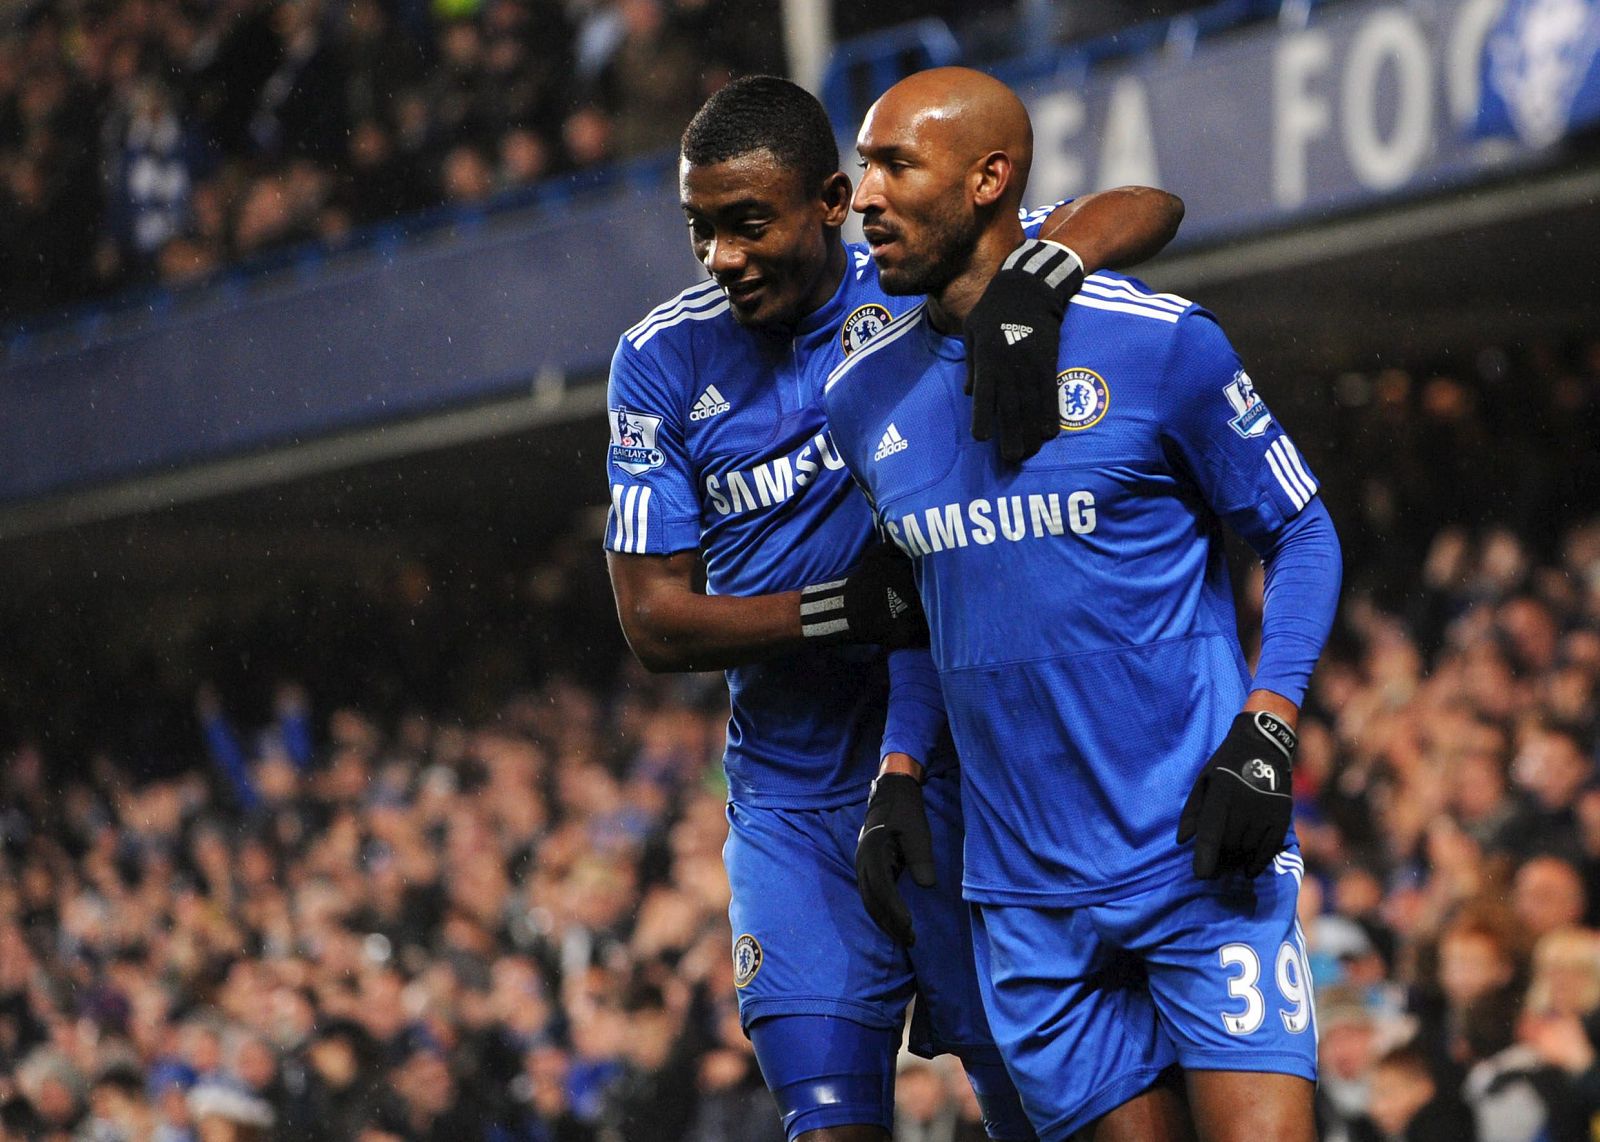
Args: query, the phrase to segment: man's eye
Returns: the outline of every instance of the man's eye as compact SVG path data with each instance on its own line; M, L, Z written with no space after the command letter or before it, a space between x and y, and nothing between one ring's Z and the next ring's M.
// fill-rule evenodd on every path
M765 233L767 228L766 224L755 224L741 226L738 231L740 237L752 240L759 240Z

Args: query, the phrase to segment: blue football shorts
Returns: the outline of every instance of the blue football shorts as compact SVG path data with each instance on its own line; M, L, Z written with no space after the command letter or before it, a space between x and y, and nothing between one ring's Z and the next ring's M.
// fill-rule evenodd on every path
M909 950L899 946L874 925L858 895L853 858L866 803L825 810L756 808L731 802L726 810L731 827L723 853L730 881L735 981L742 1025L751 1036L768 1085L779 1097L792 1136L827 1125L892 1123L894 1058L908 1005L916 998L907 1047L923 1057L952 1052L966 1063L995 1137L1026 1139L1032 1137L990 1036L974 968L970 908L960 899L962 831L957 774L931 777L923 789L936 858L937 886L924 890L903 876L899 885L913 916L917 944ZM839 1061L841 1072L823 1083L815 1072L825 1067L794 1049L795 1036L760 1026L792 1016L796 1027L828 1028L825 1057Z
M989 1020L1025 1108L1043 1142L1061 1140L1147 1089L1174 1061L1187 1069L1285 1073L1316 1081L1316 1020L1304 938L1295 915L1303 864L1297 852L1281 853L1260 877L1199 881L1186 874L1179 881L1108 902L1062 908L974 904L977 963Z

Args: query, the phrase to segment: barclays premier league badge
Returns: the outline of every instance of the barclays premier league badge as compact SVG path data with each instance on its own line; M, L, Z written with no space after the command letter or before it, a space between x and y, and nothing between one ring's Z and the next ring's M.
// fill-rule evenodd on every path
M1272 418L1264 403L1253 388L1253 383L1245 371L1239 370L1223 391L1226 397L1237 415L1229 421L1230 426L1240 436L1247 439L1260 436L1271 423Z
M657 434L664 418L622 408L610 409L612 420L612 442L610 452L611 461L618 469L637 477L663 466L666 458L656 445Z

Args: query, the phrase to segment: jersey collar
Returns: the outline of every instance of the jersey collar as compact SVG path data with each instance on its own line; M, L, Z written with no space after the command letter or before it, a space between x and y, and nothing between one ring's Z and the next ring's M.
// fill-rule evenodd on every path
M945 360L962 361L966 358L965 344L961 336L949 336L941 333L934 328L924 307L920 319L922 327L920 333L932 353Z
M853 277L847 256L844 272L836 289L824 304L801 319L795 328L796 336L803 337L825 329L831 334L841 324L847 312L847 297Z

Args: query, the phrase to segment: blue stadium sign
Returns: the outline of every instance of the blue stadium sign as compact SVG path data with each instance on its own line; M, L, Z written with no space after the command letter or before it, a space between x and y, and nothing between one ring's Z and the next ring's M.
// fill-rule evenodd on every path
M1303 26L1257 28L1203 42L1185 57L1156 51L1082 75L1061 75L1019 84L1033 111L1038 142L1031 198L1040 200L1123 183L1162 185L1180 192L1190 207L1185 236L1218 236L1394 195L1415 195L1470 181L1502 168L1540 161L1569 130L1600 118L1600 0L1434 0L1320 7Z

